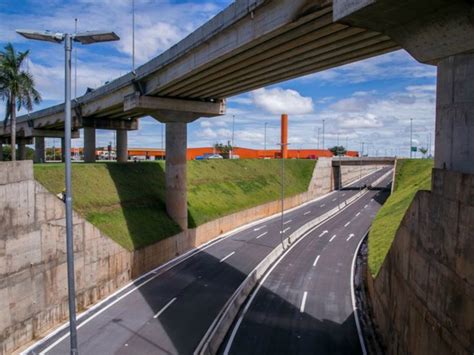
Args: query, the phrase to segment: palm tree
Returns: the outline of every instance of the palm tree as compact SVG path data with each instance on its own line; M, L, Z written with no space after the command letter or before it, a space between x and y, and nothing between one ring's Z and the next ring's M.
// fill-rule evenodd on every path
M16 52L12 44L8 43L4 48L5 50L0 53L0 99L6 102L6 110L4 124L5 128L10 118L11 138L11 160L16 161L16 111L23 107L30 111L33 109L33 103L39 104L41 100L41 96L36 89L32 75L22 69L22 65L29 54L29 50L22 52Z

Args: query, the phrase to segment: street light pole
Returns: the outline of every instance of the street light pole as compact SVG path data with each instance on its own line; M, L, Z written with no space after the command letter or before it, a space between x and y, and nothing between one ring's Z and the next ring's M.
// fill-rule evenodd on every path
M413 118L410 118L410 159L412 159L412 149L413 143L412 134L413 122Z
M70 34L68 33L55 33L47 31L15 30L25 38L58 43L64 42L65 54L65 100L64 109L65 113L64 130L65 150L64 154L65 158L65 211L66 233L67 271L68 296L69 316L70 344L70 353L73 355L78 354L75 296L74 248L73 237L73 222L71 176L71 81L71 62L72 40L85 44L108 41L114 41L120 39L114 32L102 32L94 31Z
M70 151L71 143L71 61L72 39L70 34L65 34L64 38L65 54L65 129L64 133L65 139L65 176L66 194L65 198L66 218L66 233L67 263L69 311L70 325L69 323L70 333L70 354L78 354L75 296L74 251L72 227L73 229L72 206L71 171L71 155Z
M267 147L266 141L267 135L267 128L268 122L265 122L264 125L264 155L266 156L264 156L266 159L267 151L266 153Z
M325 149L325 121L323 118L322 134L322 149Z
M230 158L233 158L234 145L234 141L235 125L235 115L232 115L232 145L231 154Z

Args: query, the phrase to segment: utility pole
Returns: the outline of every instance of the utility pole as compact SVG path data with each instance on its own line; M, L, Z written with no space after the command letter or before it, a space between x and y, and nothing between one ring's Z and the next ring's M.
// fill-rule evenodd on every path
M320 149L320 133L321 129L319 128L318 128L317 143L318 141L317 145L318 143L318 149Z
M161 126L161 147L162 153L161 160L164 160L164 154L165 156L164 147L164 123L162 123Z
M323 119L322 134L322 149L325 149L325 119Z
M267 128L268 122L265 122L264 125L264 153L266 158L267 143L266 141L267 139Z
M232 145L231 143L232 147L230 157L231 158L233 158L234 142L235 123L235 115L232 115Z
M135 76L135 0L132 0L132 72Z
M74 86L74 100L78 99L77 98L77 47L74 47L74 69L75 73ZM78 20L79 19L75 18L75 36L77 33L77 28Z
M410 159L412 159L412 155L413 139L412 133L413 125L413 118L410 118Z

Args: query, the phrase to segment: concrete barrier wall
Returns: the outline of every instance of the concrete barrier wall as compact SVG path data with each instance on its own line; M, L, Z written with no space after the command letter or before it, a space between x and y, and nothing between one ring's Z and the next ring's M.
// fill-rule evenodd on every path
M368 275L368 288L376 324L388 354L474 354L474 175L464 174L433 169L432 192L422 191L417 193L400 226L390 250L379 273L375 279Z
M0 162L0 350L0 354L8 354L67 320L68 314L67 299L64 203L34 180L32 161ZM77 301L78 311L84 310L144 273L239 226L274 214L280 211L281 206L278 200L224 217L171 237L139 250L130 252L120 246L78 215L74 213L75 262ZM308 192L285 199L285 209L292 208L331 191L332 175L331 165L329 159L316 165Z
M350 165L346 166L344 165L340 167L342 175L342 186L344 187L363 176L364 176L381 168L384 165L370 165L352 166Z

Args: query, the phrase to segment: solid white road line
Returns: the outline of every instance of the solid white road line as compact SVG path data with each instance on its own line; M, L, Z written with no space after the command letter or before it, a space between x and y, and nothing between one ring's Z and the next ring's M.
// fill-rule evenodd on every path
M307 297L307 292L306 290L303 294L303 296L300 308L300 313L303 313L305 308L305 305Z
M362 212L358 212L356 215L357 218L361 213Z
M346 226L350 225L351 221L347 222L344 226L344 227L348 227Z
M327 231L329 230L326 230L322 232L319 236L320 237L321 237L329 232Z
M353 237L354 237L354 234L350 234L348 238L345 240L348 241Z
M315 267L320 257L320 255L318 255L315 259L315 261L313 263L313 267Z
M308 211L303 214L306 215L307 215L311 213L311 211Z
M266 225L261 226L253 229L255 230L253 231L258 231L266 227Z
M155 314L153 318L155 318L155 319L159 317L174 301L176 301L177 298L175 297L169 301L159 312Z
M256 239L258 239L267 234L269 232L265 232L261 234L256 237Z
M284 229L283 232L284 234L286 232L290 229L292 228L290 227L288 227Z
M226 259L230 257L234 254L235 254L235 251L232 252L220 260L220 264L221 263L226 260Z
M367 355L367 352L365 343L361 328L359 317L359 311L357 307L355 293L355 288L354 284L355 276L355 266L358 253L359 249L360 249L361 245L365 238L361 238L353 256L351 272L350 279L351 296L352 302L352 309L353 307L355 321L361 347L362 353L363 355ZM368 231L367 233L364 235L367 235Z
M335 239L336 235L333 235L329 241L330 242L331 242Z
M290 220L285 221L283 224L285 225L292 222L291 218Z
M325 204L321 204L323 205L320 205L320 209L321 208L325 207Z
M338 198L334 198L333 200L332 198L332 201L336 201L337 199Z
M364 207L365 208L369 207L368 206L367 203Z

